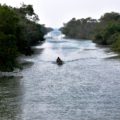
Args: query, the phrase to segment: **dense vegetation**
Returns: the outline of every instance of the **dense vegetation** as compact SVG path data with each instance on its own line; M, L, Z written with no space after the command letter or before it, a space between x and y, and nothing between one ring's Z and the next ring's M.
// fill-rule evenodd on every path
M73 18L67 23L63 25L65 26L61 28L62 32L68 37L70 38L74 38L79 39L80 38L82 39L86 39L90 38L93 31L94 30L97 23L97 20L95 19L93 19L89 17L85 19L84 18L80 19L77 19Z
M120 14L118 13L113 12L111 13L107 13L102 16L99 21L99 23L96 27L96 31L93 33L95 33L94 36L94 42L99 43L97 44L108 45L114 50L120 52Z
M96 43L104 45L108 45L114 50L118 52L120 52L120 14L118 13L113 12L109 13L106 13L98 20L90 18L88 18L84 19L84 18L76 20L75 18L74 18L68 22L69 23L64 24L63 28L61 28L62 32L68 37L72 38L85 39L93 39Z
M18 66L18 62L17 64L16 59L20 54L31 55L32 53L32 51L31 46L35 44L40 41L43 41L44 39L43 37L47 30L44 26L37 23L38 19L39 20L38 16L34 13L34 9L33 9L32 5L24 5L23 3L22 7L18 8L14 8L6 5L0 5L0 70L3 71L11 71L16 67Z

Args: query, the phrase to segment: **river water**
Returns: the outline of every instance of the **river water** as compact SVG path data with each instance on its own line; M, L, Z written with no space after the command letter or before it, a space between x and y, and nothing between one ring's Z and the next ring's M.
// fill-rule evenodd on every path
M48 38L46 42L41 45L36 46L36 53L30 57L21 58L31 63L21 71L16 73L18 75L15 77L5 77L0 79L0 120L120 120L120 59L113 59L114 53L110 52L108 48L98 47L93 43L89 40L84 40L62 39L56 39ZM62 66L58 66L55 61L58 56L65 62Z

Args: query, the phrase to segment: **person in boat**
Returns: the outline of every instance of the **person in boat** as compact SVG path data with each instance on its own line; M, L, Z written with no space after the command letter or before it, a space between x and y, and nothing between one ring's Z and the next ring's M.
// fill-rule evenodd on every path
M56 61L56 62L58 65L62 65L63 63L63 61L58 57Z

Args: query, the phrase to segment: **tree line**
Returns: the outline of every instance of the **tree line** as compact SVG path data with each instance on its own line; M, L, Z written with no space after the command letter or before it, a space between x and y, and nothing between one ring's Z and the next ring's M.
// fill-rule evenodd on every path
M115 51L120 53L120 13L112 12L110 13L106 13L98 19L92 19L91 17L79 19L72 18L69 22L64 24L64 25L61 29L64 34L68 37L70 38L83 39L91 39L95 42L102 45L109 45L111 49Z
M44 41L44 39L43 37L49 29L45 28L45 26L40 24L38 24L39 18L37 14L35 14L34 10L32 5L27 5L23 4L20 8L16 8L9 6L0 4L0 71L13 71L14 69L15 68L19 66L19 65L16 60L17 57L21 54L27 55L31 55L33 52L31 48L31 46L32 46L40 41Z
M64 34L68 37L71 38L82 39L86 39L90 38L93 31L94 30L97 23L97 20L95 19L93 19L89 17L88 18L84 18L80 19L72 18L69 22L64 24L64 25L61 29Z

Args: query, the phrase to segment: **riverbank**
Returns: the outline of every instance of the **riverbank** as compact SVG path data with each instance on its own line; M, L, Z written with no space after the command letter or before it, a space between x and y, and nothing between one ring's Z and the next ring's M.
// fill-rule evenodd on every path
M34 64L35 63L29 60L25 60L28 59L32 58L32 57L37 55L41 53L43 50L44 49L39 49L35 47L39 46L43 46L42 45L45 41L42 42L40 42L34 46L32 46L32 49L33 53L29 56L21 55L17 58L17 62L19 65L19 67L14 69L14 70L10 72L11 71L7 72L0 71L0 78L5 77L12 77L12 76L16 77L21 76L20 73L23 69L28 68Z

